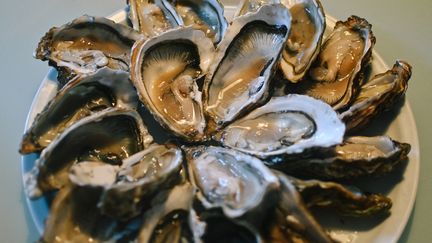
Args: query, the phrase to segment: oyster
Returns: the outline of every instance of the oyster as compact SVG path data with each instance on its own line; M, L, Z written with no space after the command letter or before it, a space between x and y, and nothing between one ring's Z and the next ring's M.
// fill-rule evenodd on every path
M98 205L103 213L112 217L123 220L132 218L140 214L144 204L161 191L166 190L172 187L180 181L180 171L183 159L182 153L180 149L169 145L152 145L152 146L125 159L116 177L116 182L107 188L104 192Z
M292 21L291 30L287 42L283 51L280 66L286 79L292 82L297 82L302 79L317 56L320 50L322 39L326 25L324 12L321 3L317 0L282 0L281 3L289 9L292 17Z
M20 153L25 154L39 152L47 146L67 128L82 118L87 117L99 111L113 107L126 108L135 109L138 103L138 97L132 84L128 77L129 73L119 70L112 70L108 68L103 68L91 75L84 75L76 77L63 87L36 118L32 125L26 132L23 137L20 148Z
M267 5L262 7L256 12L236 18L229 27L223 39L216 50L216 54L204 83L204 107L206 114L209 118L210 132L217 130L264 101L268 95L269 85L270 79L283 47L287 39L290 28L290 15L287 9L281 5Z
M217 0L169 0L183 20L184 25L188 26L192 25L196 29L202 30L206 35L207 37L212 39L215 44L219 43L223 37L225 33L228 24L224 16L224 8L221 3Z
M306 180L308 181L300 180L289 176L289 179L295 186L306 203L308 207L313 207L334 208L344 215L357 217L364 216L368 216L380 214L389 214L389 211L392 206L391 199L383 195L379 194L364 193L355 187L349 187L333 182L326 182L315 180Z
M177 27L183 24L182 20L168 1L164 0L127 0L128 6L128 15L129 19L132 24L133 28L143 34L147 37L153 37L157 36L166 31Z
M371 175L376 176L382 175L393 171L398 165L407 160L410 149L410 145L405 143L399 143L386 136L379 136L375 137L352 137L348 138L341 144L331 148L326 151L321 150L307 155L302 158L294 158L290 162L287 157L286 160L281 162L272 164L272 167L286 172L292 174L325 179L352 179L358 177Z
M337 22L333 31L326 40L316 60L309 71L310 78L304 85L302 81L303 93L322 100L331 105L335 110L339 110L348 106L355 97L362 82L362 75L365 66L369 63L373 47L375 43L375 38L372 32L370 24L364 19L352 15L346 22Z
M44 61L48 60L50 65L54 66L59 73L58 79L61 85L63 85L68 82L70 78L77 74L86 74L95 72L99 68L107 66L113 69L119 69L128 71L129 67L130 54L130 50L135 41L142 37L139 33L124 25L114 23L114 22L105 18L82 16L63 26L51 28L41 40L35 52L35 57Z
M407 63L403 61L397 61L394 65L392 69L384 73L375 76L361 87L359 95L354 100L352 105L345 111L340 114L340 118L344 121L347 126L347 130L354 130L362 127L370 121L375 116L385 110L391 109L394 105L406 92L408 85L408 81L411 76L411 66Z
M190 179L195 186L199 189L197 196L206 209L222 209L224 215L230 218L237 218L244 215L249 212L264 208L266 200L279 186L277 179L264 165L260 160L251 156L229 149L218 147L209 147L199 146L185 149L189 168L188 168Z
M152 200L153 207L143 215L144 222L138 237L138 242L201 242L200 238L204 232L205 224L199 221L192 207L192 205L195 193L195 188L188 183L186 183L175 187L166 195L160 195Z
M177 135L181 137L193 140L200 140L204 139L204 129L206 125L202 109L201 93L198 89L197 80L201 78L206 72L213 56L213 45L210 39L206 38L202 31L196 30L190 27L172 30L164 33L157 37L147 40L138 41L133 48L131 71L131 77L134 84L138 91L141 100L155 117L164 126L169 129Z
M111 108L83 119L68 128L45 149L43 151L34 168L26 176L27 189L30 197L38 197L44 192L61 188L68 183L68 173L71 166L75 163L82 161L101 161L112 164L121 164L123 159L144 149L152 142L152 137L150 136L139 115L136 111Z
M226 146L258 157L264 159L270 159L278 161L291 154L299 154L304 152L313 148L327 148L341 143L345 132L345 127L331 107L322 101L309 97L301 95L289 95L285 96L272 98L267 104L254 110L246 116L236 121L217 134L216 139Z

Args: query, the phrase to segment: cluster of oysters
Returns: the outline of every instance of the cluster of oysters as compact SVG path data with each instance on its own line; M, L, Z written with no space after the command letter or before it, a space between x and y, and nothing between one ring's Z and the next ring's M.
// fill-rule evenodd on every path
M23 137L20 154L41 153L34 167L26 177L27 193L33 198L55 193L41 242L331 242L336 241L317 222L309 210L313 207L334 208L339 214L357 217L388 214L392 204L390 199L383 195L364 192L333 181L346 182L355 178L381 176L392 171L406 159L411 146L384 136L370 137L349 135L365 127L376 115L392 108L405 93L411 73L411 65L398 60L390 71L372 77L368 75L375 38L367 21L356 16L338 22L327 38L323 38L326 22L323 9L318 0L242 0L231 23L224 18L224 8L218 0L128 0L128 23L119 24L105 18L82 16L63 26L53 28L43 37L36 50L36 58L46 61L58 71L59 91L38 116Z

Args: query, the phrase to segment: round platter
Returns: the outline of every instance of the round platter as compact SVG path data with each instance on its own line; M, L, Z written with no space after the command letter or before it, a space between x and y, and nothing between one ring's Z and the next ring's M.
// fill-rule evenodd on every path
M417 131L413 114L408 101L406 101L393 111L388 112L375 119L371 125L360 134L365 135L375 135L386 134L397 140L411 144L412 148L409 154L409 162L402 168L382 178L366 179L356 181L355 184L366 191L384 193L392 199L393 205L390 216L386 218L358 219L338 217L331 212L319 211L315 214L324 227L330 230L332 236L342 242L378 242L382 243L397 242L407 223L415 201L419 175L420 160L419 155L419 145ZM35 117L55 94L57 89L56 71L52 68L42 82L30 108L26 122L25 130L31 125ZM49 212L49 206L52 199L49 195L35 200L26 199L33 221L40 234L42 234L45 220ZM389 67L378 54L374 51L371 72L370 76L387 71ZM22 156L22 168L23 182L25 173L31 170L38 156L37 154ZM229 21L236 10L237 0L221 0L225 7L225 15ZM108 17L117 22L126 22L126 13L123 9ZM327 32L333 28L336 20L327 16Z

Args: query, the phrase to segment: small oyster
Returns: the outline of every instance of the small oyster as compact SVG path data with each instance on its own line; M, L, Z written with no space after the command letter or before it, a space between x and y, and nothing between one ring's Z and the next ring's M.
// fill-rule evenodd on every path
M200 238L204 232L205 224L199 221L192 207L195 192L195 188L188 183L184 183L175 187L165 195L162 194L152 200L152 208L146 212L143 216L144 221L138 237L138 242L201 242Z
M217 208L222 209L223 213L229 218L237 218L249 212L262 208L266 202L267 197L279 187L277 179L265 165L258 159L248 155L229 149L218 147L211 147L199 146L185 149L190 179L195 186L199 189L198 198L206 209L213 209Z
M202 30L208 38L212 39L215 44L219 43L223 37L227 28L228 24L224 16L224 8L222 4L217 0L169 0L175 8L179 15L183 20L184 25L188 26L192 25L196 29Z
M193 140L201 140L205 138L204 129L206 125L202 109L201 93L198 89L197 80L201 78L206 72L213 56L213 44L210 39L206 38L202 31L196 30L190 27L172 30L164 33L157 37L147 40L138 41L133 48L131 71L131 77L134 84L138 91L141 100L155 117L164 126L172 131L177 135L181 137Z
M27 189L30 197L38 197L44 192L61 188L68 183L68 175L70 167L75 163L82 161L101 161L112 164L121 164L122 159L138 152L149 146L152 141L152 139L143 123L141 118L136 111L111 108L83 119L68 128L45 149L43 151L34 168L26 176Z
M286 160L282 162L272 164L273 168L284 171L288 173L310 177L326 179L352 179L358 177L371 175L376 176L382 175L391 172L398 165L407 159L410 148L409 144L397 142L386 136L378 136L376 137L352 137L348 138L341 144L326 150L311 152L302 158L292 158L292 161Z
M347 130L353 130L361 128L366 124L374 117L381 112L392 108L396 102L405 94L408 86L408 81L411 76L411 66L407 63L403 61L397 61L394 65L392 69L384 73L375 76L361 87L359 95L354 100L352 105L345 111L340 114L340 118L344 121L347 126Z
M362 82L362 76L363 68L369 63L373 47L375 43L375 38L372 32L370 24L364 19L352 15L346 22L338 21L333 31L324 43L315 63L312 66L309 72L310 78L302 87L305 89L304 93L308 95L322 100L329 104L336 110L342 109L349 105L352 100L356 97L358 90Z
M92 75L84 75L76 77L63 87L36 118L32 125L26 132L23 137L20 148L20 153L25 154L39 152L47 146L67 128L79 120L102 110L114 107L135 109L138 103L138 97L134 87L128 77L129 73L119 70L112 70L106 67L100 69Z
M164 0L127 0L128 6L128 15L129 19L132 24L133 28L143 34L147 37L154 37L159 35L164 32L177 27L183 24L182 20L168 1Z
M297 82L302 79L317 56L320 50L322 39L326 25L324 10L319 0L282 0L281 3L289 9L292 17L292 22L291 29L288 40L282 53L282 58L280 64L281 69L286 79L292 82Z
M50 65L55 67L59 73L58 80L62 86L66 83L75 75L92 73L103 67L107 66L113 69L120 69L125 71L129 70L130 50L135 41L142 37L139 33L124 25L114 23L114 22L105 18L85 16L82 16L63 26L51 28L41 40L35 52L35 57L44 61L48 60Z
M217 130L236 119L241 115L263 102L268 96L269 85L270 79L283 47L287 39L290 28L290 15L287 9L281 5L266 5L261 8L255 13L248 14L235 19L229 27L222 41L218 46L215 56L204 83L204 107L206 114L209 118L210 132Z
M223 145L264 159L271 159L277 161L290 154L299 154L314 148L327 148L341 143L344 135L345 129L344 125L330 106L323 102L310 97L299 95L289 95L285 96L272 98L267 104L254 110L246 116L234 122L219 133L216 137Z
M357 188L344 186L340 184L332 182L326 182L315 180L306 180L308 181L300 180L289 176L289 179L295 186L306 203L308 207L334 208L344 215L357 217L364 216L368 216L380 214L389 214L389 211L392 206L392 202L390 198L380 194L363 193Z

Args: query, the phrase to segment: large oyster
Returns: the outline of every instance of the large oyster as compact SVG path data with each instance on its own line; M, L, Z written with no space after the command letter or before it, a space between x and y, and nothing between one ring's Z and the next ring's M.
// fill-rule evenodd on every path
M212 39L214 43L219 43L223 37L228 24L224 16L224 8L221 3L217 0L169 0L172 4L178 13L183 20L184 25L187 26L192 25L195 29L199 29L206 33L206 36Z
M272 164L273 167L291 174L299 175L316 178L331 179L352 179L358 177L370 175L375 176L382 175L394 170L396 166L405 161L410 150L410 145L405 143L399 143L386 136L378 136L376 137L352 137L348 138L341 144L324 151L322 150L311 153L303 158L292 158L291 162L287 157L285 161Z
M304 89L303 93L313 97L318 98L328 103L336 110L342 109L348 105L355 97L362 82L362 74L365 66L369 63L373 47L375 43L375 38L371 30L371 25L364 19L352 15L346 22L338 21L333 31L324 43L315 63L312 66L309 72L309 81L301 84Z
M142 33L147 37L153 37L157 36L166 31L177 27L183 24L182 20L168 1L164 0L127 0L129 8L128 9L129 13L128 17L134 29Z
M308 71L310 66L317 56L320 50L322 39L326 25L324 12L321 4L319 0L283 0L280 2L288 8L289 8L292 18L291 30L287 42L283 51L280 66L285 78L292 82L296 82L302 79Z
M281 5L266 5L259 9L256 13L252 13L236 18L229 27L223 39L216 50L216 54L204 83L204 105L205 111L209 119L210 131L216 130L229 123L265 100L268 94L270 79L283 47L287 39L290 28L290 15L287 9Z
M226 216L230 218L236 218L244 215L250 212L262 209L267 202L268 198L277 188L279 184L277 178L264 165L259 159L233 150L219 147L209 147L199 146L185 149L189 168L189 175L192 182L199 190L198 197L206 209L221 209Z
M177 135L192 140L200 140L204 139L204 129L206 125L202 109L201 93L198 89L197 80L203 76L206 72L213 56L213 44L210 39L206 38L202 31L196 30L190 27L172 30L164 33L157 37L147 40L138 41L133 48L131 68L131 77L133 82L139 93L140 98L156 119L160 121L164 126L172 131Z
M369 122L370 120L381 112L392 108L395 104L406 92L408 85L408 81L411 76L411 66L407 63L403 61L397 61L394 65L392 69L384 73L375 76L361 87L359 95L355 99L349 109L340 114L340 118L344 121L347 126L347 130L352 130L360 128Z
M26 179L28 194L32 197L40 196L44 192L64 187L68 182L68 173L71 166L75 163L82 161L102 161L112 164L121 164L123 159L142 150L149 145L152 139L143 123L141 118L136 111L111 108L81 120L68 128L45 149L44 149L33 170L26 175Z
M138 97L134 87L129 79L129 73L119 70L112 70L108 68L103 68L91 75L84 75L76 77L60 90L44 109L35 119L32 125L26 132L23 137L20 148L20 153L25 154L35 152L39 152L47 146L68 127L83 118L102 110L112 107L126 108L135 109L138 103Z
M278 161L287 154L298 154L313 148L327 148L341 143L344 135L345 129L344 125L330 106L323 102L310 97L299 95L288 95L280 97L274 97L265 105L256 109L246 116L229 125L216 136L217 140L221 141L223 145L265 159L271 159Z
M71 77L77 74L86 74L94 72L99 68L107 66L114 69L119 69L128 71L129 67L130 54L130 50L135 41L141 38L140 34L127 26L115 23L105 18L85 16L82 16L63 26L51 28L41 40L35 52L35 58L43 60L49 60L49 64L55 67L59 72L58 80L64 85Z

